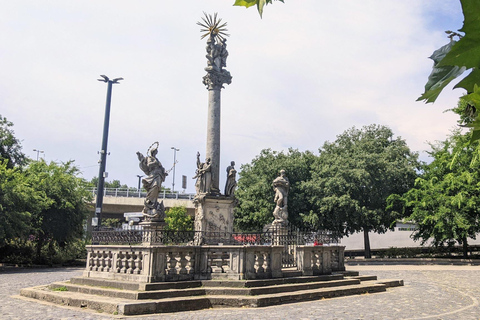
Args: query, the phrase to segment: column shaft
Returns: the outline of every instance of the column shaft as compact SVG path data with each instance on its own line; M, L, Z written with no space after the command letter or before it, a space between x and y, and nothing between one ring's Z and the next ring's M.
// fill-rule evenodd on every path
M219 192L219 179L220 157L220 131L221 109L221 92L221 88L209 89L208 113L207 130L206 158L211 158L211 167L212 183L211 188L212 192Z

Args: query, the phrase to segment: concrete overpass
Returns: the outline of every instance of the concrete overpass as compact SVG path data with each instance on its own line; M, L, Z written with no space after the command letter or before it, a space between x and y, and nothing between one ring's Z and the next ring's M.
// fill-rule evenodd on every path
M123 214L127 212L142 212L146 192L130 189L113 189L105 188L104 193L102 212L102 218L111 218L122 219L124 218ZM159 201L163 201L164 205L166 209L177 206L185 206L188 214L194 217L195 208L193 202L194 194L172 193L164 192L159 195ZM94 197L91 203L90 210L93 216L95 210L96 198L96 188L92 190Z

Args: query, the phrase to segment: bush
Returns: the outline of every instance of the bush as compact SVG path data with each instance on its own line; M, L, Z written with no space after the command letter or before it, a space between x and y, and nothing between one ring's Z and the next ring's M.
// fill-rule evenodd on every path
M166 216L165 220L166 224L165 230L170 231L193 231L193 222L192 217L188 215L186 207L180 206L176 206L178 207L173 207L166 211Z

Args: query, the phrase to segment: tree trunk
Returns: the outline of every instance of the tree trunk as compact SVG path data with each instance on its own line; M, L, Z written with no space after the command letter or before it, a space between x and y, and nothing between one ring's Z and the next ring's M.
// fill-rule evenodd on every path
M468 258L468 244L467 239L465 236L462 240L463 248L463 258L466 259Z
M371 257L371 251L369 238L368 231L369 233L368 229L364 228L364 256L366 259L370 259Z

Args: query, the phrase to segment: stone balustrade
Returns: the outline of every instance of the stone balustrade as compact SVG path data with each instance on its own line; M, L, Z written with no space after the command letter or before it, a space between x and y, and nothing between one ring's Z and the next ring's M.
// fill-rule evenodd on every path
M301 271L304 276L328 274L335 271L345 271L344 258L344 246L297 246L296 250L297 260L297 270Z
M112 279L126 281L148 282L194 280L221 279L242 280L275 278L282 277L282 246L225 246L221 245L209 246L161 246L155 245L139 246L117 245L91 245L86 247L88 252L86 269L84 273L84 277L90 277Z

